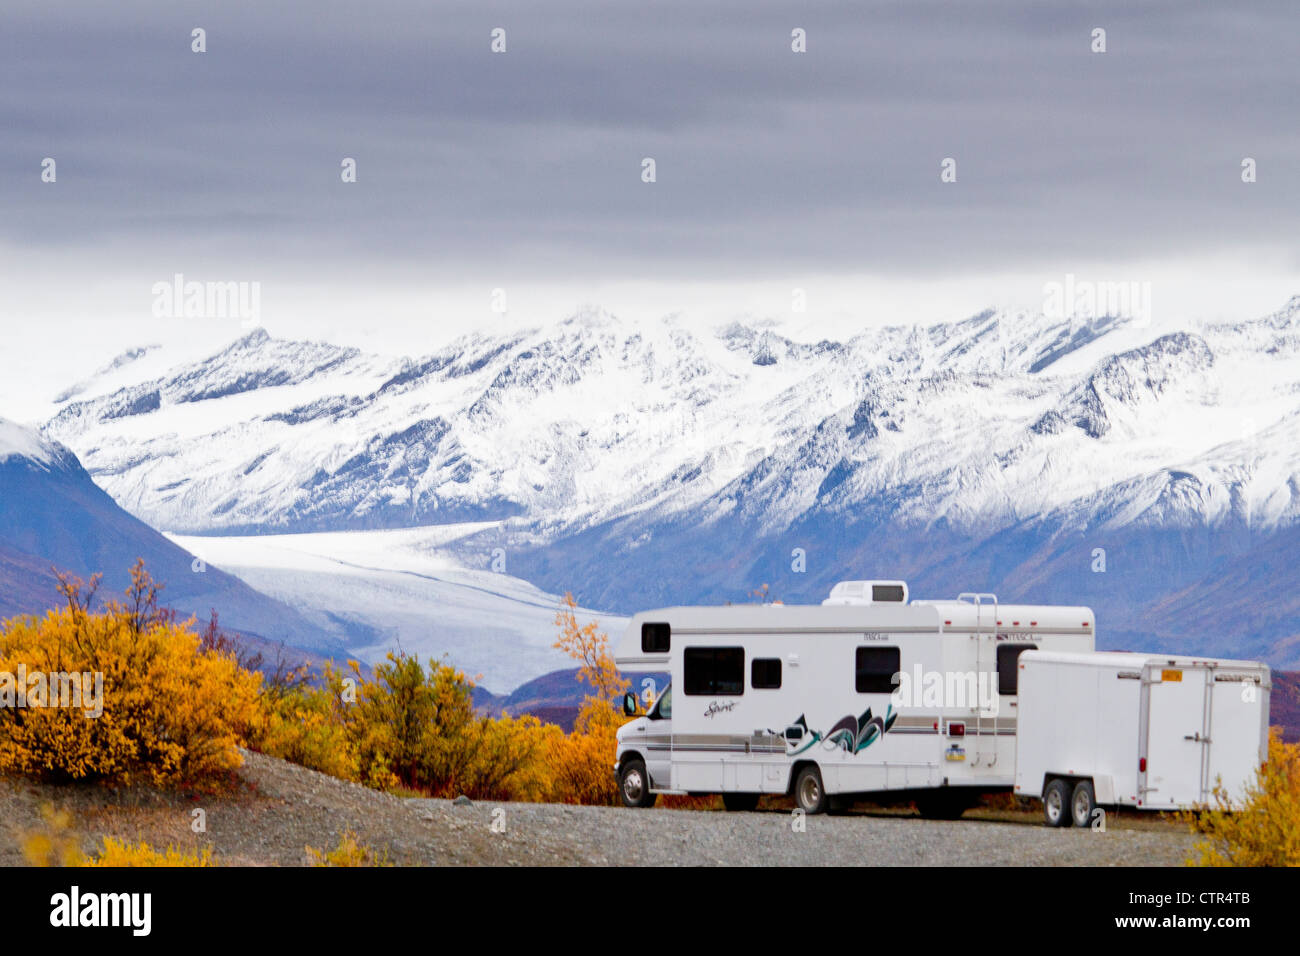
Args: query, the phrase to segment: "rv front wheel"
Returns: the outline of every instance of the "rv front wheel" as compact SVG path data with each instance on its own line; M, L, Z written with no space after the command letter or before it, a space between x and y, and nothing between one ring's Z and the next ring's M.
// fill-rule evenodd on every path
M828 800L819 769L814 765L809 765L802 768L797 775L794 790L794 794L797 806L807 814L820 814L827 808Z
M1093 812L1096 805L1093 785L1090 781L1084 780L1077 783L1074 787L1071 802L1071 814L1073 825L1080 828L1087 828L1091 826Z
M629 807L643 808L653 806L657 796L650 791L649 779L644 762L639 759L631 759L624 764L620 772L620 791L624 804Z
M1071 816L1069 811L1071 792L1069 782L1060 778L1054 778L1047 785L1043 793L1043 802L1045 821L1048 826L1056 828L1070 826Z

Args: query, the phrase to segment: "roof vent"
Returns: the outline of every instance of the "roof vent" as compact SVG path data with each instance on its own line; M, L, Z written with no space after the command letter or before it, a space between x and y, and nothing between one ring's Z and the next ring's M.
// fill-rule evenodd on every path
M837 583L832 589L829 598L823 601L823 605L908 604L908 591L906 583L902 581L845 581Z

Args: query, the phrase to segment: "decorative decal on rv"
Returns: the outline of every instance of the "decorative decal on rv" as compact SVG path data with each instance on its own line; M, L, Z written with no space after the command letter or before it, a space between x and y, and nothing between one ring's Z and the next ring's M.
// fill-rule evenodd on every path
M808 727L805 715L801 715L786 731L778 735L785 739L788 756L794 756L803 753L819 743L828 748L837 747L852 755L864 750L892 728L898 716L893 710L892 705L888 705L884 716L873 716L870 707L858 717L847 715L836 722L829 732L812 731Z
M715 700L710 702L703 715L706 718L711 718L720 713L733 711L736 705L734 701L723 704Z

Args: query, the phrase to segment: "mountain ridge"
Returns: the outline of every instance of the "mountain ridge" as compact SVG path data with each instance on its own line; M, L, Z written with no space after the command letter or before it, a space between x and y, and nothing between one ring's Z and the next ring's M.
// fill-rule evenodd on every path
M71 450L15 423L0 418L0 619L26 614L38 614L64 603L57 589L56 569L87 579L98 572L104 575L98 599L123 591L131 568L140 557L154 580L163 585L163 603L205 622L212 608L219 611L223 627L256 639L261 647L279 644L328 652L342 649L316 632L295 611L257 592L239 579L201 561L119 507L92 479Z
M1229 575L1240 581L1237 611L1299 583L1275 563L1251 569L1250 557L1300 521L1300 295L1276 312L1258 318L1158 329L1115 316L1083 323L987 309L959 322L876 328L842 341L803 342L742 322L700 331L679 318L632 324L594 309L553 326L501 334L477 332L420 359L391 359L337 346L276 340L260 328L209 358L105 395L82 395L49 420L43 431L85 454L90 471L124 506L162 528L199 534L367 529L482 522L490 526L463 539L465 560L483 565L496 547L509 550L513 570L551 592L582 588L589 604L628 612L661 602L734 600L765 580L800 600L819 600L839 577L912 576L931 593L997 589L1015 598L1070 601L1089 594L1111 606L1117 635L1153 626L1155 608L1180 609L1160 640L1211 643L1213 624L1197 601L1168 602L1176 594ZM1275 662L1297 663L1300 622L1283 601L1248 642ZM809 557L805 572L789 571L796 547ZM1098 548L1110 556L1107 571L1092 569Z

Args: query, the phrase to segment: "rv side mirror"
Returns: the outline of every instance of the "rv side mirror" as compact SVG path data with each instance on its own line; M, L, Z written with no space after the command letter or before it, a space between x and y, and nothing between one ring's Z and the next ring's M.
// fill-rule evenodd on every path
M623 710L625 715L632 716L636 714L637 710L637 700L636 695L630 692L625 694L623 701Z
M803 735L803 728L797 725L793 725L786 728L784 735L787 740L792 741L801 740Z

